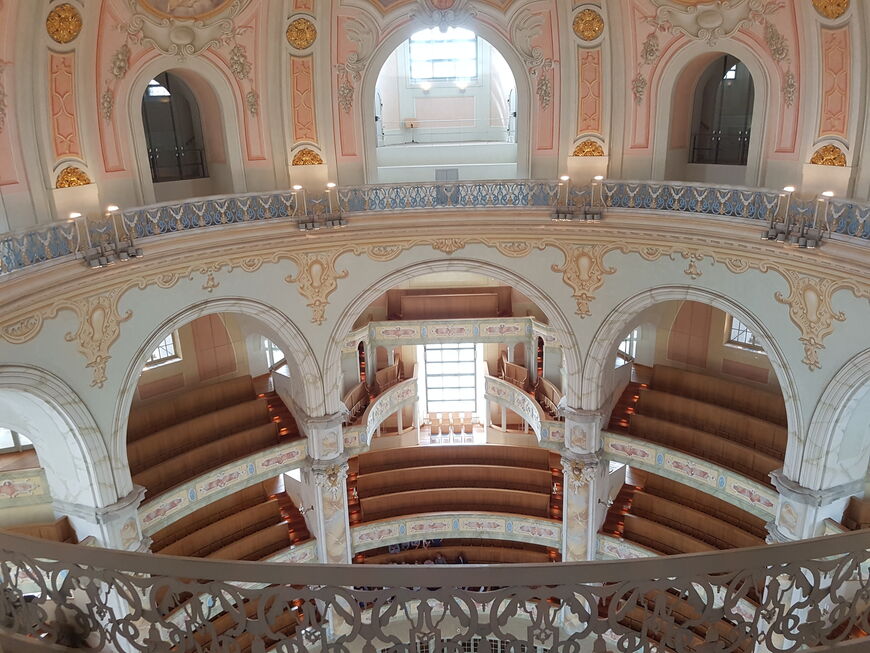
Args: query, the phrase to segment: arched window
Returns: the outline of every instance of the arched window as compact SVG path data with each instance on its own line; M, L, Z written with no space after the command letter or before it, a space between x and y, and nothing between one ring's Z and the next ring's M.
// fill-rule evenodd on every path
M754 96L754 88L751 75L745 65L733 56L727 55L712 62L700 79L695 93L690 163L705 164L746 165L748 155Z
M148 84L142 103L142 113L152 179L154 183L204 178L208 176L198 104L188 86L176 76L164 71Z

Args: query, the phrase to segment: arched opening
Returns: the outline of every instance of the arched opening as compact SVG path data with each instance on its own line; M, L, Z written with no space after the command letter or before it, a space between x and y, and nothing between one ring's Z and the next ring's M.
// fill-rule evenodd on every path
M188 86L178 77L165 71L149 82L142 103L142 114L152 180L156 184L202 179L208 177L204 142L198 104Z
M749 145L754 97L754 87L750 73L744 64L734 56L726 55L710 64L699 81L695 92L689 164L746 166Z
M517 116L519 111L516 81L511 67L496 47L471 30L452 27L444 31L434 28L418 31L401 43L389 54L379 71L374 91L374 152L373 181L385 182L474 180L516 178L518 173Z

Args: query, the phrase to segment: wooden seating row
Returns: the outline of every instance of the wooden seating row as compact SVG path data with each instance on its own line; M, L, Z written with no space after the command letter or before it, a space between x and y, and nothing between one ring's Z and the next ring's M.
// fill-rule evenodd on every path
M857 530L870 528L870 501L866 498L851 497L845 509L841 523L847 528L851 530Z
M718 550L714 546L663 524L632 514L625 514L623 518L623 530L622 535L626 539L666 555L673 555L685 553L695 553Z
M206 558L230 560L243 560L254 561L261 560L291 545L290 535L286 524L282 522L262 529L240 538L208 554Z
M511 547L485 546L463 545L465 546L444 546L426 549L412 549L393 554L388 553L365 557L364 564L411 564L422 563L433 558L440 553L447 559L449 564L454 564L460 556L469 564L497 564L516 563L523 564L546 563L550 561L548 554L544 552Z
M248 632L244 632L236 637L232 637L232 645L226 642L226 634L237 626L239 617L244 614L247 619L257 620L261 607L258 600L254 599L243 603L230 612L225 612L211 620L211 629L201 628L194 633L195 644L177 647L173 651L189 653L199 650L218 650L212 648L212 630L220 638L223 645L220 650L230 650L240 653L249 653L253 646L253 636ZM289 635L294 633L299 621L299 613L291 604L284 605L280 611L274 607L273 599L267 599L262 608L262 614L270 618L268 627L263 628L261 632ZM268 651L269 643L267 639L265 643Z
M735 440L760 452L778 458L781 464L786 449L788 436L787 429L781 426L738 411L672 394L644 388L641 389L637 407L639 413Z
M712 545L719 549L759 546L765 544L764 540L709 515L661 497L639 491L632 496L631 513L680 531L694 538Z
M456 488L418 490L386 494L360 499L362 521L372 521L420 513L465 511L509 513L536 517L549 518L550 494L510 490L472 487L468 488Z
M760 540L764 540L768 534L764 520L727 502L695 488L661 476L647 472L643 485L644 493L664 498L720 520L751 534Z
M174 522L152 535L151 552L160 552L173 543L213 523L235 514L245 509L267 501L270 495L284 490L282 486L273 480L256 484L213 502Z
M782 465L782 461L741 444L705 431L684 426L643 414L634 414L630 420L629 431L632 435L673 448L738 472L762 483L771 484L769 473Z
M523 366L509 362L503 357L499 365L499 375L505 380L525 391L529 386L529 371Z
M270 417L266 399L258 398L214 411L155 432L128 444L128 461L133 475L157 464L166 459L174 457L208 442L270 422Z
M133 481L147 489L146 497L153 497L193 477L232 461L274 445L278 443L278 426L272 422L242 431L192 449L133 475Z
M714 377L704 374L661 365L654 365L650 385L652 389L682 396L704 402L730 408L782 426L787 426L786 410L782 396L740 383Z
M536 447L484 444L480 445L414 446L363 453L358 458L358 470L360 475L388 470L415 467L465 464L478 465L503 465L535 469L550 469L550 451Z
M415 467L377 472L360 476L356 485L358 496L364 498L390 493L426 489L457 487L501 488L544 493L550 492L552 481L552 475L549 469L533 469L496 465L444 465L440 466Z
M375 382L378 395L399 382L401 378L402 363L399 362L377 371L375 374Z
M535 387L535 395L538 402L551 417L556 417L558 405L561 400L562 396L561 392L550 382L543 378L539 378Z
M160 553L167 555L198 557L206 557L220 549L252 534L280 523L287 530L282 518L279 501L272 499L240 510L219 520L213 522L179 539L163 548Z
M79 541L76 533L69 521L68 517L64 516L55 521L47 523L40 523L16 526L4 527L6 531L17 534L58 542L65 543L78 544Z
M252 377L243 376L222 381L167 397L163 397L138 404L132 408L128 419L127 438L128 443L159 430L210 412L252 399L256 397Z
M345 424L353 424L364 412L369 402L369 394L365 382L360 382L348 391L343 398L343 402L349 414L345 420Z

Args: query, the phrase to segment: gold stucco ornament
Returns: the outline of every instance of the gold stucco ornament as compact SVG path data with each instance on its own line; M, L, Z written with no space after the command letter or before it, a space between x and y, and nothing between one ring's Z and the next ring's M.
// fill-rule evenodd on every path
M303 17L299 17L290 22L286 32L286 37L288 42L293 48L301 50L306 49L312 45L316 39L317 35L317 31L315 25L308 19Z
M598 38L602 34L604 27L604 21L601 15L597 11L587 8L578 13L575 17L573 23L573 29L578 38L585 41L592 41Z
M72 5L68 3L64 3L54 7L49 13L46 19L46 30L50 37L57 43L65 44L74 40L79 34L82 28L83 23L81 15L77 9Z
M589 157L592 156L596 157L599 156L604 156L604 151L602 146L598 143L592 140L584 140L576 146L571 156Z
M319 165L324 163L321 156L313 150L309 148L305 148L298 151L292 159L292 166L309 165Z
M847 162L845 154L838 146L828 144L818 149L813 155L810 160L811 164L819 165L845 167Z
M58 176L56 182L56 188L67 188L81 186L91 184L92 182L86 173L80 169L74 166L68 166L61 171Z
M813 5L817 12L823 16L830 19L836 19L843 15L849 8L850 0L812 0Z

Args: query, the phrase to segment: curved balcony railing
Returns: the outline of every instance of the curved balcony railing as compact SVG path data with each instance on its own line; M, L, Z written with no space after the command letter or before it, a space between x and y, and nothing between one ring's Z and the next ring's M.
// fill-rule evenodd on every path
M65 257L80 256L102 245L210 227L279 219L308 221L358 213L421 210L454 210L460 208L494 208L506 210L554 209L558 205L598 205L606 208L685 213L695 216L716 216L788 224L812 225L825 233L870 240L870 203L836 198L802 199L783 191L676 182L604 181L563 190L558 182L521 180L471 182L384 184L340 188L327 192L280 191L200 198L178 203L166 203L100 216L89 216L37 226L20 232L0 235L0 275Z
M756 642L768 651L830 650L834 643L870 626L865 597L870 593L870 542L865 531L793 543L714 553L628 561L506 566L327 566L218 561L103 550L0 534L0 643L16 651L40 650L38 645L76 636L93 648L141 651L201 650L195 641L210 641L213 650L227 650L238 636L250 638L254 650L312 651L415 650L408 642L436 642L434 650L461 651L463 643L478 637L506 642L509 650L520 650L520 644L560 652L614 648L619 650L728 651L753 650ZM206 594L214 599L186 603L187 618L175 623L170 616L180 597ZM291 610L295 627L272 630L269 625ZM235 607L256 599L259 611ZM395 617L405 620L402 629L388 628ZM210 620L225 612L222 630ZM719 638L724 629L732 636L728 642ZM30 584L32 593L26 597L21 589ZM226 614L234 622L227 631Z

